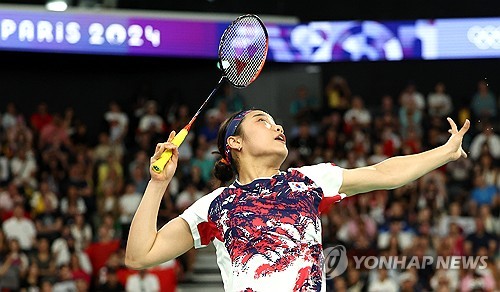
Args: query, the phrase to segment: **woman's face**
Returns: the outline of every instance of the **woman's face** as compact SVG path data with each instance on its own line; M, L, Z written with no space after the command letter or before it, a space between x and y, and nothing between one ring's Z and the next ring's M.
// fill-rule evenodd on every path
M273 118L265 112L259 110L255 110L247 114L241 124L242 130L242 153L256 157L270 155L274 155L281 160L280 165L284 160L289 152L286 145L286 138L284 134L282 126L276 124Z

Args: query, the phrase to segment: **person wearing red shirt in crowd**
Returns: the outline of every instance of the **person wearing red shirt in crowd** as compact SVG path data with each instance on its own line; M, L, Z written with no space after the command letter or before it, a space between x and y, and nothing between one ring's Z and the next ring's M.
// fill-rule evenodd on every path
M112 237L111 232L107 226L101 226L99 229L99 238L97 242L91 243L85 251L88 255L91 262L93 271L99 271L106 263L111 254L112 254L120 248L120 241Z
M40 149L45 149L53 147L57 148L64 147L69 147L71 143L67 127L65 126L62 118L60 114L55 114L53 117L51 122L45 125L42 129L40 133L39 145Z
M53 117L52 116L48 111L48 107L46 103L43 102L37 105L37 111L30 116L30 122L32 127L35 131L39 133L43 128L44 127L51 122L52 122Z

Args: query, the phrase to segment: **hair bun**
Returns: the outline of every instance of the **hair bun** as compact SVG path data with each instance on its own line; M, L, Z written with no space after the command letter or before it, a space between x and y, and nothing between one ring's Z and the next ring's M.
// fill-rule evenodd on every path
M223 183L223 184L232 180L234 176L233 170L231 166L223 162L221 158L215 163L214 168L214 176Z

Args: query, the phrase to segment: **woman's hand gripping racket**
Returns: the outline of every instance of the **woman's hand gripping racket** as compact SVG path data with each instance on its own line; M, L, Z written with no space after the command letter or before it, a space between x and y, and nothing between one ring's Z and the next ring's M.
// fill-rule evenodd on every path
M218 55L219 59L218 66L223 73L221 78L218 83L187 125L175 136L171 142L178 147L184 141L192 125L200 113L213 95L217 92L224 80L226 80L233 86L237 88L244 88L251 84L259 75L265 62L268 50L268 34L265 26L261 19L255 15L248 14L240 16L236 19L227 27L222 36L219 44ZM166 164L172 156L172 152L168 150L163 153L159 159L152 164L152 170L158 173L162 172Z

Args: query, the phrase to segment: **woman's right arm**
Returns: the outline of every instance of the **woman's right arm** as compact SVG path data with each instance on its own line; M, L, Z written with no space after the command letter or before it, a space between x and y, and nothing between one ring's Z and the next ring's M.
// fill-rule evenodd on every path
M194 241L189 226L185 220L178 217L165 224L158 232L157 227L157 217L161 201L170 181L174 175L177 164L178 156L177 146L170 143L176 132L171 132L168 142L158 144L154 155L151 159L151 163L156 161L166 149L172 150L172 157L167 164L164 170L160 174L150 171L151 177L140 204L133 218L130 229L126 249L125 264L132 269L142 269L157 265L169 260L173 259L191 249L194 245Z

